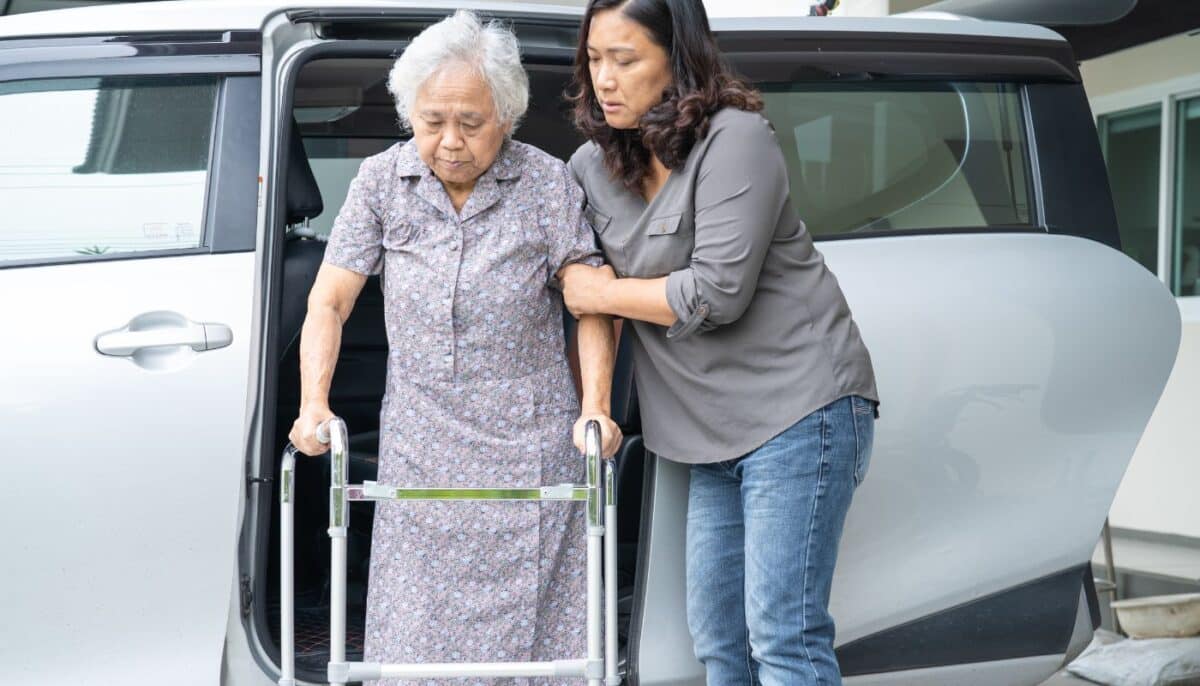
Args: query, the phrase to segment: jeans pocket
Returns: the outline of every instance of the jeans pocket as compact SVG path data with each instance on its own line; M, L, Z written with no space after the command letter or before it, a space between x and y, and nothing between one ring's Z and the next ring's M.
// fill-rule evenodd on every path
M853 417L856 441L855 483L856 487L862 483L868 470L873 446L874 428L874 403L858 396L852 396Z
M850 397L853 410L855 414L865 414L874 416L874 402L860 396L855 395Z

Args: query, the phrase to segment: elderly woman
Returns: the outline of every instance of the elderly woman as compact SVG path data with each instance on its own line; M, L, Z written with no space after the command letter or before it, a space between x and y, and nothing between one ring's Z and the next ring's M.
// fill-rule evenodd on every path
M530 486L582 481L584 465L576 449L588 418L601 421L605 455L614 453L621 433L607 416L613 351L611 322L606 316L581 316L578 333L583 383L582 413L564 351L557 275L568 263L602 264L592 232L582 218L583 195L563 162L510 137L527 107L528 85L515 36L497 25L484 26L470 13L461 11L417 35L392 69L389 82L401 123L412 130L412 139L364 160L335 223L311 294L301 340L302 406L289 438L306 454L323 453L314 429L332 415L327 400L342 328L368 275L382 272L390 358L382 412L378 481L397 486ZM583 510L568 503L388 503L376 509L371 558L365 646L366 662L462 662L551 660L584 655L585 595L583 570Z

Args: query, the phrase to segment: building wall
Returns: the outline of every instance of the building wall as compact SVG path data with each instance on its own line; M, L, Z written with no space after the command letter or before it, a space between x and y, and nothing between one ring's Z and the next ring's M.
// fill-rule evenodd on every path
M1084 62L1081 67L1085 87L1091 99L1119 94L1184 77L1189 77L1200 74L1200 37L1182 34Z
M1180 350L1172 376L1122 482L1110 512L1110 523L1116 527L1181 535L1200 539L1200 405L1200 324L1194 320L1185 324Z

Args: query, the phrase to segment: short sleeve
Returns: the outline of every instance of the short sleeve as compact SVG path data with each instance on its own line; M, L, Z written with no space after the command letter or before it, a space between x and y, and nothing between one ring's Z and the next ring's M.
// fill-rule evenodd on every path
M594 231L585 219L584 212L585 198L584 193L571 170L566 164L558 163L556 173L552 175L553 179L544 190L552 200L545 203L541 221L546 232L548 255L548 269L547 282L552 288L561 289L556 275L565 266L575 263L581 263L596 267L602 266L605 260L597 246Z
M373 275L381 272L383 255L382 236L382 223L379 210L381 181L380 176L382 166L377 156L365 159L350 184L346 199L333 224L324 256L324 262L364 275Z

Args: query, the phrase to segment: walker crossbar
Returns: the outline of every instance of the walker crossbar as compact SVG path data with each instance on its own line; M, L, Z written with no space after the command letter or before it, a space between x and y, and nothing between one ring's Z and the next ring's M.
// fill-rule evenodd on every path
M535 488L428 488L394 487L366 481L360 486L347 486L347 500L352 501L408 500L434 501L438 500L447 501L532 501L555 500L586 500L588 496L588 487L565 484Z
M477 663L451 663L401 664L353 663L329 664L329 678L331 683L389 678L446 678L469 677L565 677L586 678L589 671L588 660L563 660L544 662ZM599 676L602 672L602 666L597 660L590 669Z
M331 549L331 598L330 659L327 676L331 686L343 686L346 682L387 678L534 677L556 677L586 679L588 686L616 686L622 681L617 669L616 590L616 513L613 463L601 459L601 439L599 422L588 421L585 432L586 485L565 484L527 488L429 488L388 486L369 481L359 484L346 484L348 432L343 421L335 417L318 427L318 438L331 446L331 473L329 502ZM346 536L350 501L574 501L587 505L587 658L539 662L384 664L345 661L346 597ZM289 444L282 455L280 485L281 511L281 633L281 667L279 686L294 686L294 589L293 585L294 473L297 450Z

